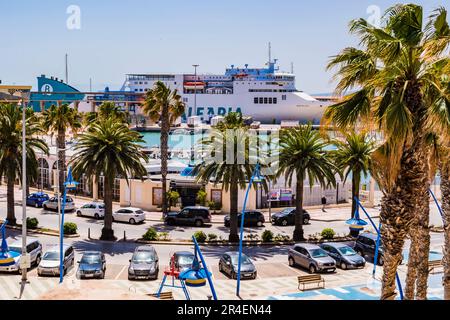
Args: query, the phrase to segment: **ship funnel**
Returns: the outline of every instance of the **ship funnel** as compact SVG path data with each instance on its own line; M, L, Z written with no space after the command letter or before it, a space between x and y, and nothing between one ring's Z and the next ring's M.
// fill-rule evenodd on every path
M246 64L245 63L245 68L248 69L248 66L250 65Z

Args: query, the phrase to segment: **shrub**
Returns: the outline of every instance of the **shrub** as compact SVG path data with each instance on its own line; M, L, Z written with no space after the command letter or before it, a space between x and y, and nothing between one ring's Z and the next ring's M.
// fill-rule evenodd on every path
M63 227L64 231L64 234L69 235L75 235L77 232L77 224L69 222L65 222Z
M158 240L158 234L156 230L154 228L150 227L143 236L143 239L147 241L153 241Z
M334 230L330 228L325 228L321 233L321 237L328 240L333 239L336 234Z
M252 241L258 241L259 239L259 235L255 233L251 233L243 237L247 240Z
M279 241L281 242L286 241L290 241L291 239L289 235L277 234L274 238L275 241Z
M32 218L28 217L26 221L26 225L28 229L35 229L37 228L39 223L37 218Z
M176 191L171 191L169 192L168 192L167 196L169 204L170 207L175 206L176 206L179 199L180 198L180 194Z
M167 232L159 232L157 235L157 239L160 241L169 241L170 239L169 233Z
M263 242L272 242L274 237L274 236L273 232L269 230L265 230L262 234L262 236L261 237Z
M208 234L208 240L209 242L214 241L218 239L218 236L215 234L212 233Z
M194 236L197 242L199 243L203 243L205 242L207 238L206 234L202 231L198 231L194 233Z
M204 206L206 205L207 193L204 189L201 189L197 194L196 200L198 204Z

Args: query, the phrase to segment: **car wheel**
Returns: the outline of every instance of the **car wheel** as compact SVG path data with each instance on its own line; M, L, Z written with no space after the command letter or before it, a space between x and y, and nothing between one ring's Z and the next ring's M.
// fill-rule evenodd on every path
M347 268L347 266L345 262L341 262L340 266L342 270L346 270Z
M295 267L295 260L291 257L289 257L288 262L289 262L289 266L291 267Z
M309 273L312 274L316 273L317 271L316 267L314 265L310 265L309 269Z
M378 257L378 264L379 266L383 266L384 264L384 258L385 257L382 256Z
M195 226L197 227L201 227L203 224L204 223L200 220L196 220L195 222Z
M81 211L77 211L77 213L76 213L78 217L81 217L82 215Z
M43 209L46 210L48 210L48 207L45 205L43 205Z
M233 270L231 273L231 277L234 281L235 280L237 279L237 275Z
M282 219L281 225L283 226L287 226L288 224L288 222L285 218L283 221Z
M308 218L304 218L303 223L304 225L308 225L309 223L309 219Z
M222 264L220 262L219 264L219 271L222 272L223 272Z
M41 261L41 257L42 256L38 255L35 261L35 265L38 266L40 263Z
M263 226L263 222L262 221L258 221L257 223L257 227L262 227Z
M94 216L95 219L99 220L99 218L100 218L98 213L95 213Z
M255 272L252 277L252 278L254 281L257 277L257 272Z
M129 223L133 225L137 223L136 222L135 219L131 218L129 221Z

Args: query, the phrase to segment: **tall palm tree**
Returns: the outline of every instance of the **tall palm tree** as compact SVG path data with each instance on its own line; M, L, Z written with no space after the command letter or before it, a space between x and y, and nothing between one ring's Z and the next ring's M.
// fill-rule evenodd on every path
M351 217L353 218L357 205L355 198L359 198L360 192L361 176L367 177L371 166L371 156L375 149L375 142L365 133L358 133L354 131L350 131L349 133L344 133L345 140L336 139L332 142L338 149L331 153L337 167L343 172L345 172L344 178L344 182L346 182L350 174L352 175L352 206Z
M440 169L440 173L441 183L440 182L443 215L444 225L444 246L443 255L444 253L443 261L444 271L443 275L444 297L445 300L450 300L450 159L450 144L443 150L439 165Z
M10 224L16 224L14 201L14 184L17 177L22 182L22 112L20 107L15 104L0 104L0 177L5 176L7 181L7 218ZM35 153L40 151L48 154L48 147L44 141L36 137L39 132L40 128L31 111L27 111L26 118L26 148L27 178L28 182L34 182L38 175L38 161Z
M155 83L154 87L147 92L143 108L143 112L149 116L154 122L161 121L161 136L160 140L161 162L162 188L162 208L163 214L166 214L168 209L167 194L168 146L168 141L171 125L185 113L185 105L177 90L172 90L163 83L159 81Z
M124 124L116 120L116 118L109 118L92 124L86 132L79 136L79 140L74 149L76 151L74 156L71 161L72 168L75 179L79 178L84 174L90 177L95 177L99 182L99 176L103 174L104 180L104 191L105 215L104 226L102 230L101 240L105 240L110 241L115 239L112 227L112 192L115 178L119 176L123 177L128 181L128 177L139 178L144 177L147 173L145 168L142 162L148 160L140 145L143 141L137 132L131 130Z
M402 252L405 238L410 232L419 202L428 202L429 148L426 142L427 130L440 126L445 116L434 104L428 104L425 98L431 90L438 95L443 93L438 80L440 75L436 71L448 58L445 54L449 44L448 27L445 8L440 8L433 13L428 24L424 25L422 7L412 4L398 5L388 9L379 28L371 25L364 19L352 21L350 25L350 32L359 36L361 48L346 48L329 62L329 68L338 68L336 75L338 93L345 93L356 88L356 92L349 94L340 102L327 109L325 118L343 129L359 124L377 128L383 132L385 140L374 155L377 159L380 171L376 175L379 184L383 189L384 194L381 213L382 239L385 250L385 262L383 270L382 299L393 299L395 295L395 275L402 258ZM421 237L425 241L429 237L427 220L425 216L412 235ZM420 260L427 262L428 252L420 252Z
M249 143L250 139L255 138L249 132L247 127L243 126L243 122L237 121L239 117L233 114L226 117L221 125L212 130L210 135L199 142L198 146L199 148L198 153L207 155L202 162L196 165L193 170L193 175L195 175L197 180L208 183L212 181L216 184L221 184L223 190L229 192L230 200L230 227L229 242L239 242L238 229L238 199L239 189L244 190L246 187L258 162L265 167L265 152L258 150L255 144ZM267 184L263 181L263 188L267 189Z
M76 133L81 127L81 118L77 110L70 107L67 103L60 106L53 105L42 114L42 128L48 132L46 133L56 133L57 135L58 159L59 175L58 179L60 193L64 190L64 186L66 166L66 134L69 129Z
M110 117L115 117L119 121L128 124L128 116L127 112L122 111L121 107L117 105L113 102L103 102L99 107L97 112L86 113L84 119L87 126L91 123L98 119L106 119Z
M323 187L336 184L335 174L337 168L332 161L331 153L325 149L329 144L321 137L320 132L313 129L312 125L309 124L282 131L280 135L280 151L277 177L284 176L289 186L292 185L293 177L296 177L296 200L295 229L293 235L293 241L304 241L303 220L303 203L304 181L308 178L311 189L316 181Z

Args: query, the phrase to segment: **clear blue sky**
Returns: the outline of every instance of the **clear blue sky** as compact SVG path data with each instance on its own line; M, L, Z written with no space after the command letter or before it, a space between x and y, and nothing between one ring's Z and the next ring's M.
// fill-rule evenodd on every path
M313 93L332 92L331 74L324 70L328 59L346 46L355 44L355 39L348 35L347 28L349 20L360 17L368 18L367 8L371 5L378 5L383 11L391 5L403 1L387 0L248 0L204 1L168 0L164 1L142 0L39 0L0 1L0 79L7 84L26 84L36 86L36 78L40 73L64 78L64 54L69 53L69 83L82 90L89 89L89 78L92 77L95 91L109 85L111 89L119 89L126 73L192 73L192 63L201 64L199 72L214 73L223 73L225 68L232 64L243 66L246 62L252 66L263 66L267 59L267 42L272 41L273 57L279 59L281 70L289 71L291 61L295 66L298 88ZM67 7L74 4L81 8L81 30L70 30L66 29ZM427 0L415 2L424 5L426 12L443 5L450 9L448 0Z

